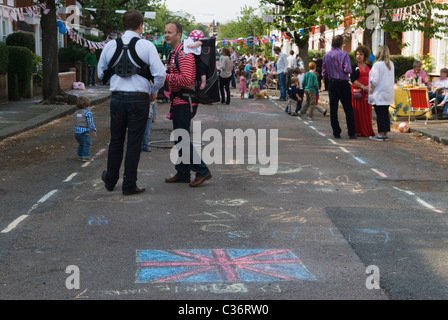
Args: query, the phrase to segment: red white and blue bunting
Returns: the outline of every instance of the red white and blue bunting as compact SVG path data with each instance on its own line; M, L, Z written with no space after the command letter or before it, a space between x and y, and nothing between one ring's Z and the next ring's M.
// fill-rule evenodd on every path
M43 4L37 4L32 6L16 8L6 8L4 7L0 8L0 19L4 17L9 19L9 21L24 21L25 19L24 14L27 13L31 18L37 17L41 15L41 13L46 14L50 13L48 12L51 10L47 8L45 3L41 3Z

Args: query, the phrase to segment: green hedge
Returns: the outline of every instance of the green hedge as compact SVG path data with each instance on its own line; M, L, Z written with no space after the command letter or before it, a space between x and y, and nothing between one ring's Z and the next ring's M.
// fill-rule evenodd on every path
M416 58L412 57L405 56L399 55L392 55L390 60L394 63L395 73L395 80L396 80L403 75L409 70L413 68L413 64Z
M6 39L6 44L9 46L19 46L28 48L30 51L34 52L35 50L35 41L33 36L32 35L19 32L15 32L8 35Z
M33 56L32 52L28 48L16 46L8 46L9 55L8 72L8 94L10 100L17 100L28 95L30 90L30 84L33 68ZM14 78L15 80L16 74L18 79L17 88Z
M88 48L74 42L69 42L68 46L64 48L59 48L59 62L76 62L80 61L83 62L85 57L89 51ZM96 36L89 35L91 36L86 36L86 39L92 41L97 42L101 42L105 40L101 38ZM98 59L99 59L102 49L97 49L95 53Z
M5 74L7 73L8 63L9 59L8 48L6 44L2 42L0 42L0 74Z

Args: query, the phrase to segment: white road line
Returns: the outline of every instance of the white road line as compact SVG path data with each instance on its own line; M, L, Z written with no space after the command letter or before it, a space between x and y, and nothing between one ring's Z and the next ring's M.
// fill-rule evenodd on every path
M41 198L38 202L38 203L42 203L49 199L52 195L56 193L59 190L53 190L51 191Z
M436 208L432 205L428 203L419 197L414 194L413 192L409 191L403 190L397 187L392 187L397 190L405 193L412 196L415 196L415 200L420 204L425 207L437 213L443 213L445 212L441 210Z
M359 158L355 156L352 157L357 161L362 164L366 164L366 162L360 158Z
M0 232L3 233L7 233L16 228L20 222L21 222L27 218L31 212L37 208L39 204L43 203L47 200L59 190L52 190L37 201L37 203L32 206L25 215L22 215L17 218L12 222L4 229Z
M4 229L0 232L3 233L7 233L16 228L18 224L29 216L30 215L21 215L21 216L17 218L12 222Z
M371 168L372 171L376 173L382 177L387 177L387 175L377 170L378 169Z
M68 182L72 180L72 178L76 176L77 175L76 171L75 173L73 173L66 178L63 182Z

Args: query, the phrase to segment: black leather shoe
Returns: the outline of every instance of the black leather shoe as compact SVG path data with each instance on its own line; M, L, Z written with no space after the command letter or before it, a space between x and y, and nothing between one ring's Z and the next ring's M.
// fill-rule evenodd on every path
M349 136L349 139L357 139L357 136L355 135L351 135L353 136Z
M339 139L341 139L341 136L339 135L334 135L334 138Z
M114 187L108 186L106 179L106 174L107 172L108 171L104 170L101 177L102 180L105 184L106 189L109 191L113 191Z
M141 188L137 187L133 190L127 191L123 191L123 195L126 196L133 195L145 192L146 189L145 188Z

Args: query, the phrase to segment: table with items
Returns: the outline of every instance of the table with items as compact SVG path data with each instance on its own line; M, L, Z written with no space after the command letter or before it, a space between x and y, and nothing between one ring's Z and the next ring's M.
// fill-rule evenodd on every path
M392 119L396 121L398 117L409 117L410 101L410 96L409 89L416 88L423 88L427 89L426 85L416 85L399 83L395 85L394 92L395 90L395 100L394 104L389 107L389 112ZM420 114L421 112L416 117L426 117L426 113ZM429 111L428 119L432 119L432 113L433 112ZM415 116L416 111L411 112L411 117Z

